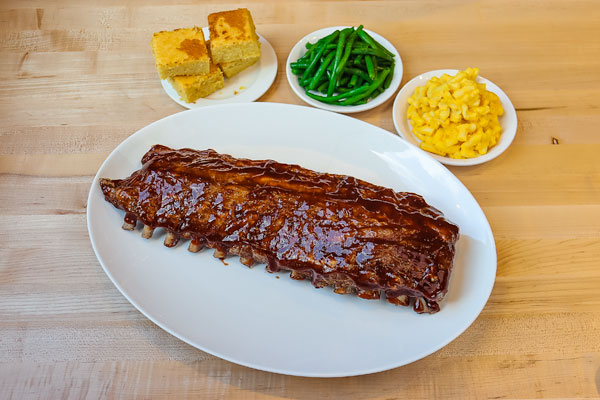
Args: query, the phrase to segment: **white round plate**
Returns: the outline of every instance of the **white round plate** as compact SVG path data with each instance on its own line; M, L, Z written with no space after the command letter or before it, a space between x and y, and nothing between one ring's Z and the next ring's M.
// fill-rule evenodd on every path
M313 108L273 103L246 103L207 107L175 114L151 124L126 139L106 159L93 181L87 204L88 230L94 250L106 273L123 295L141 312L166 331L197 348L232 362L267 371L300 376L329 377L365 374L395 368L429 355L447 344L463 332L478 316L490 295L496 275L496 253L493 235L482 210L462 183L444 167L395 135L354 118ZM214 258L209 250L194 254L187 251L187 242L171 249L163 246L164 233L157 232L151 240L142 239L140 229L134 232L121 229L124 213L105 201L98 183L100 177L123 178L140 168L141 157L153 145L158 143L177 148L212 149L239 157L276 160L330 173L346 174L400 191L410 191L422 194L426 200L459 226L460 233L449 291L437 314L419 315L409 308L395 306L383 300L365 300L353 295L338 295L330 288L316 289L307 281L296 281L283 274L269 274L261 264L250 270L241 264L238 257L227 258L227 265Z
M382 104L392 96L398 88L402 80L403 70L402 60L398 52L390 42L378 34L366 29L363 30L395 55L395 64L394 75L388 89L372 100L365 104L354 106L343 106L326 104L313 99L305 94L304 88L300 87L298 83L298 77L292 73L290 63L294 62L304 55L307 50L305 46L307 42L313 43L335 31L347 28L347 26L339 26L324 28L316 31L309 34L300 40L292 49L286 61L286 74L288 82L298 97L306 103L318 108L341 113L354 113L368 110L376 107Z
M182 106L190 109L225 103L236 103L253 102L262 96L271 86L276 76L278 67L276 55L274 50L270 44L265 38L258 34L261 45L261 57L258 62L237 74L231 78L225 78L225 86L217 91L206 97L198 99L193 103L187 103L181 99L179 95L167 79L161 80L162 87L169 96L169 97ZM205 37L209 37L208 27L204 27L203 30Z
M442 69L424 73L414 78L404 85L396 97L393 107L393 121L397 132L410 143L414 145L420 150L444 164L458 166L467 166L480 164L486 162L495 158L505 151L511 144L516 134L517 126L517 115L514 107L507 95L496 85L492 82L478 75L476 82L485 83L487 90L498 95L504 110L504 115L498 118L503 130L498 144L490 149L486 154L474 158L464 159L456 159L431 153L420 149L419 145L421 141L412 133L412 128L406 116L408 107L408 99L414 92L417 87L425 85L430 78L442 76L444 74L455 75L460 71L455 69Z

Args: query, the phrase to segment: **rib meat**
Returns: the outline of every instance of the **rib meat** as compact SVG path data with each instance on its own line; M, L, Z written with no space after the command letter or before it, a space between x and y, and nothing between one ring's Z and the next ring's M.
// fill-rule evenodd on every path
M126 212L123 228L133 230L138 219L144 224L142 236L149 239L156 228L164 228L167 232L164 244L169 247L175 246L181 238L190 240L189 251L197 252L205 246L215 249L215 257L223 258L230 254L239 255L242 263L251 267L254 262L266 263L269 273L288 269L293 279L310 279L315 287L333 286L337 294L355 293L361 298L376 299L383 293L390 303L407 306L412 301L415 312L438 312L440 300L446 295L459 231L457 226L447 221L439 211L430 206L418 194L398 192L347 176L320 173L275 161L238 159L212 150L173 149L156 144L142 158L142 168L125 179L100 179L100 185L107 201Z

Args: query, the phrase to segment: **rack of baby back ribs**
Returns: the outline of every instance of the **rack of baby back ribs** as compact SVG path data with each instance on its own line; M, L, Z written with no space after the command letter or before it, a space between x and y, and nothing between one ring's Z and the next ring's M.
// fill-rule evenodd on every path
M134 230L138 220L144 224L142 236L148 239L158 227L168 231L164 243L168 247L175 246L181 238L190 240L189 251L196 252L205 246L215 249L214 257L223 258L230 254L239 255L243 264L266 263L269 273L289 269L291 278L311 280L315 287L333 286L336 293L345 294L354 293L361 298L376 299L383 293L389 303L407 306L412 302L415 312L437 312L448 287L457 240L459 236L458 227L446 220L440 212L427 204L420 195L398 192L348 176L319 173L301 167L268 160L240 159L211 150L173 149L156 144L142 157L142 168L125 179L101 179L100 184L106 200L126 212L124 229Z

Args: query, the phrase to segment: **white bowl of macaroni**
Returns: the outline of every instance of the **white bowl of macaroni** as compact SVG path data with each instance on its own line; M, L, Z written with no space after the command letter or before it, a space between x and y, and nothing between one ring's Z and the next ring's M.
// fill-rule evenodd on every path
M515 136L517 128L517 118L515 109L508 97L500 88L490 81L478 75L478 69L469 69L463 71L448 69L431 71L415 77L400 90L393 105L393 119L395 127L401 137L444 164L463 166L480 164L496 158L509 147ZM480 93L480 97L471 93ZM476 75L475 80L469 79Z

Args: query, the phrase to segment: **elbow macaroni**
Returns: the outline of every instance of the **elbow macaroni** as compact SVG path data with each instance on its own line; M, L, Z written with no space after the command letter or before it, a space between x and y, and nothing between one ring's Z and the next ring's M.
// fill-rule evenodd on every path
M423 86L418 87L408 101L407 117L411 124L413 133L421 140L420 147L424 150L437 154L457 159L471 158L486 154L489 149L498 143L502 130L498 118L504 111L497 95L487 90L485 84L477 83L476 79L479 72L479 68L469 68L452 76L445 74L440 77L433 77Z

